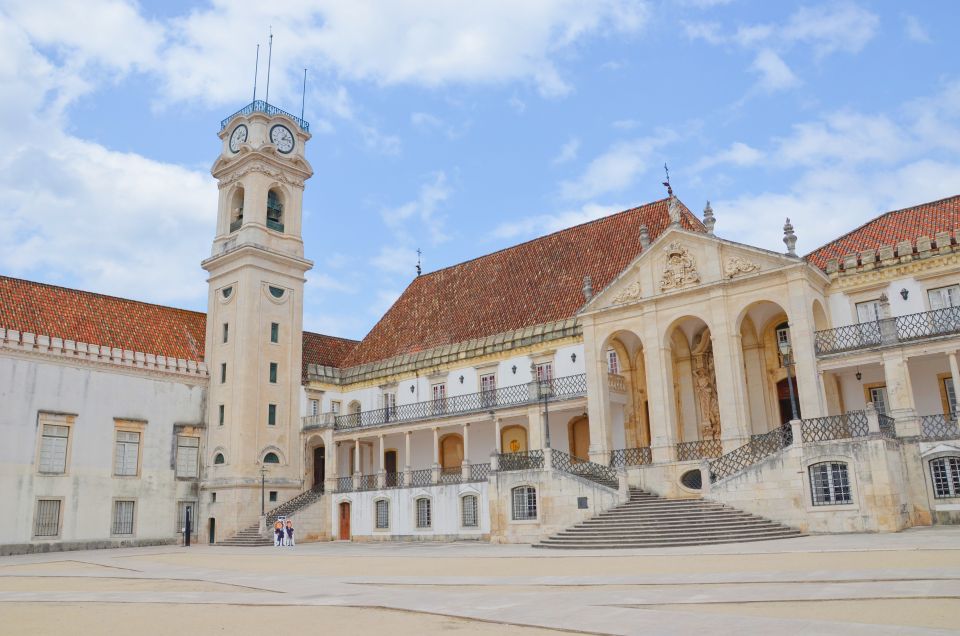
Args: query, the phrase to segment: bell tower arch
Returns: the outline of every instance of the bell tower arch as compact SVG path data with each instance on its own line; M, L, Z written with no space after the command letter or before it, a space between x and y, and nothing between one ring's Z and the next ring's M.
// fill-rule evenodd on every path
M204 516L216 519L218 536L226 538L257 522L261 512L261 477L283 502L303 489L298 449L300 412L304 274L314 265L304 257L302 234L302 206L304 183L314 173L303 152L310 136L308 123L259 100L223 120L219 134L223 148L210 171L220 186L217 221L211 256L200 264L209 273L206 355L210 376L208 399L207 454L218 452L230 460L219 463L205 456L201 499L209 509Z

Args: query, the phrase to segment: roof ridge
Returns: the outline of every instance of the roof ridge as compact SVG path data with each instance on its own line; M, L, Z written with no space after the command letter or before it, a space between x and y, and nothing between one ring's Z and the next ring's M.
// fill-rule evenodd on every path
M803 257L804 261L817 252L833 244L837 243L863 229L875 222L885 217L898 213L909 211L921 207L939 204L951 200L960 198L960 194L956 194L950 196L901 208L880 213L858 226L839 236L832 239L807 253Z
M355 339L344 337L339 336L335 336L318 332L310 331L304 329L301 333L312 335L349 342L355 343L359 343L361 341Z

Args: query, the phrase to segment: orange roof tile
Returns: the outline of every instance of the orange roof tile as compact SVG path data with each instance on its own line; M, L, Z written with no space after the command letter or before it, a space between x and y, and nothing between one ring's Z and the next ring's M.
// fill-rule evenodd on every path
M918 237L926 236L934 240L936 233L944 231L952 233L960 227L960 194L951 197L885 213L844 235L809 253L805 259L825 271L828 259L842 259L845 255L858 253L865 250L879 248L882 244L895 247L897 243L905 240L914 243Z
M305 331L303 335L302 378L305 384L307 378L307 364L314 364L335 367L341 367L346 356L357 346L359 341L314 333Z
M416 278L358 346L345 358L343 365L348 367L427 349L572 317L585 304L582 290L584 275L590 275L595 293L599 293L640 253L639 226L646 223L652 241L669 225L668 198L560 231ZM703 232L703 224L681 203L683 228Z

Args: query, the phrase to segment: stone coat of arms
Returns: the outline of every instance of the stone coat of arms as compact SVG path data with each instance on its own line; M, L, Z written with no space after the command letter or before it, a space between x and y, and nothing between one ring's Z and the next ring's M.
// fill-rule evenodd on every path
M688 250L677 242L673 242L664 249L667 255L663 273L660 283L661 292L700 283L700 276L694 258L689 254Z

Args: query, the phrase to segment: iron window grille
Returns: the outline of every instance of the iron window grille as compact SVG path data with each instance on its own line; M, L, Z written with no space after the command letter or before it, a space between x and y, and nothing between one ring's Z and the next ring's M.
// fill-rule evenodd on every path
M467 495L461 498L462 506L462 527L478 527L478 508L477 497L474 495Z
M381 499L375 502L376 529L389 529L389 500Z
M512 489L512 520L535 520L537 517L537 512L536 489L531 486L520 486Z
M809 472L813 506L834 505L839 505L852 503L852 494L848 474L848 465L843 462L820 462L809 467Z
M46 474L61 474L65 472L67 450L69 435L69 427L66 426L43 424L39 463L39 472Z
M115 467L114 474L118 476L136 476L138 467L140 432L117 431L116 435L115 452Z
M930 468L935 498L949 498L960 497L960 456L948 456L935 459L930 462Z
M34 524L34 536L41 537L54 537L59 535L60 529L60 519L61 501L58 499L42 499L37 501L36 517Z
M112 526L112 534L117 535L133 535L134 513L135 502L118 500L114 502Z
M197 502L193 501L178 501L177 522L175 532L180 533L184 531L186 519L186 512L188 508L190 509L191 529L191 535L198 535L197 514Z
M416 528L430 528L432 523L431 512L431 501L427 498L423 497L416 500Z
M198 477L198 471L199 443L199 437L185 436L177 436L178 444L177 450L176 477Z

